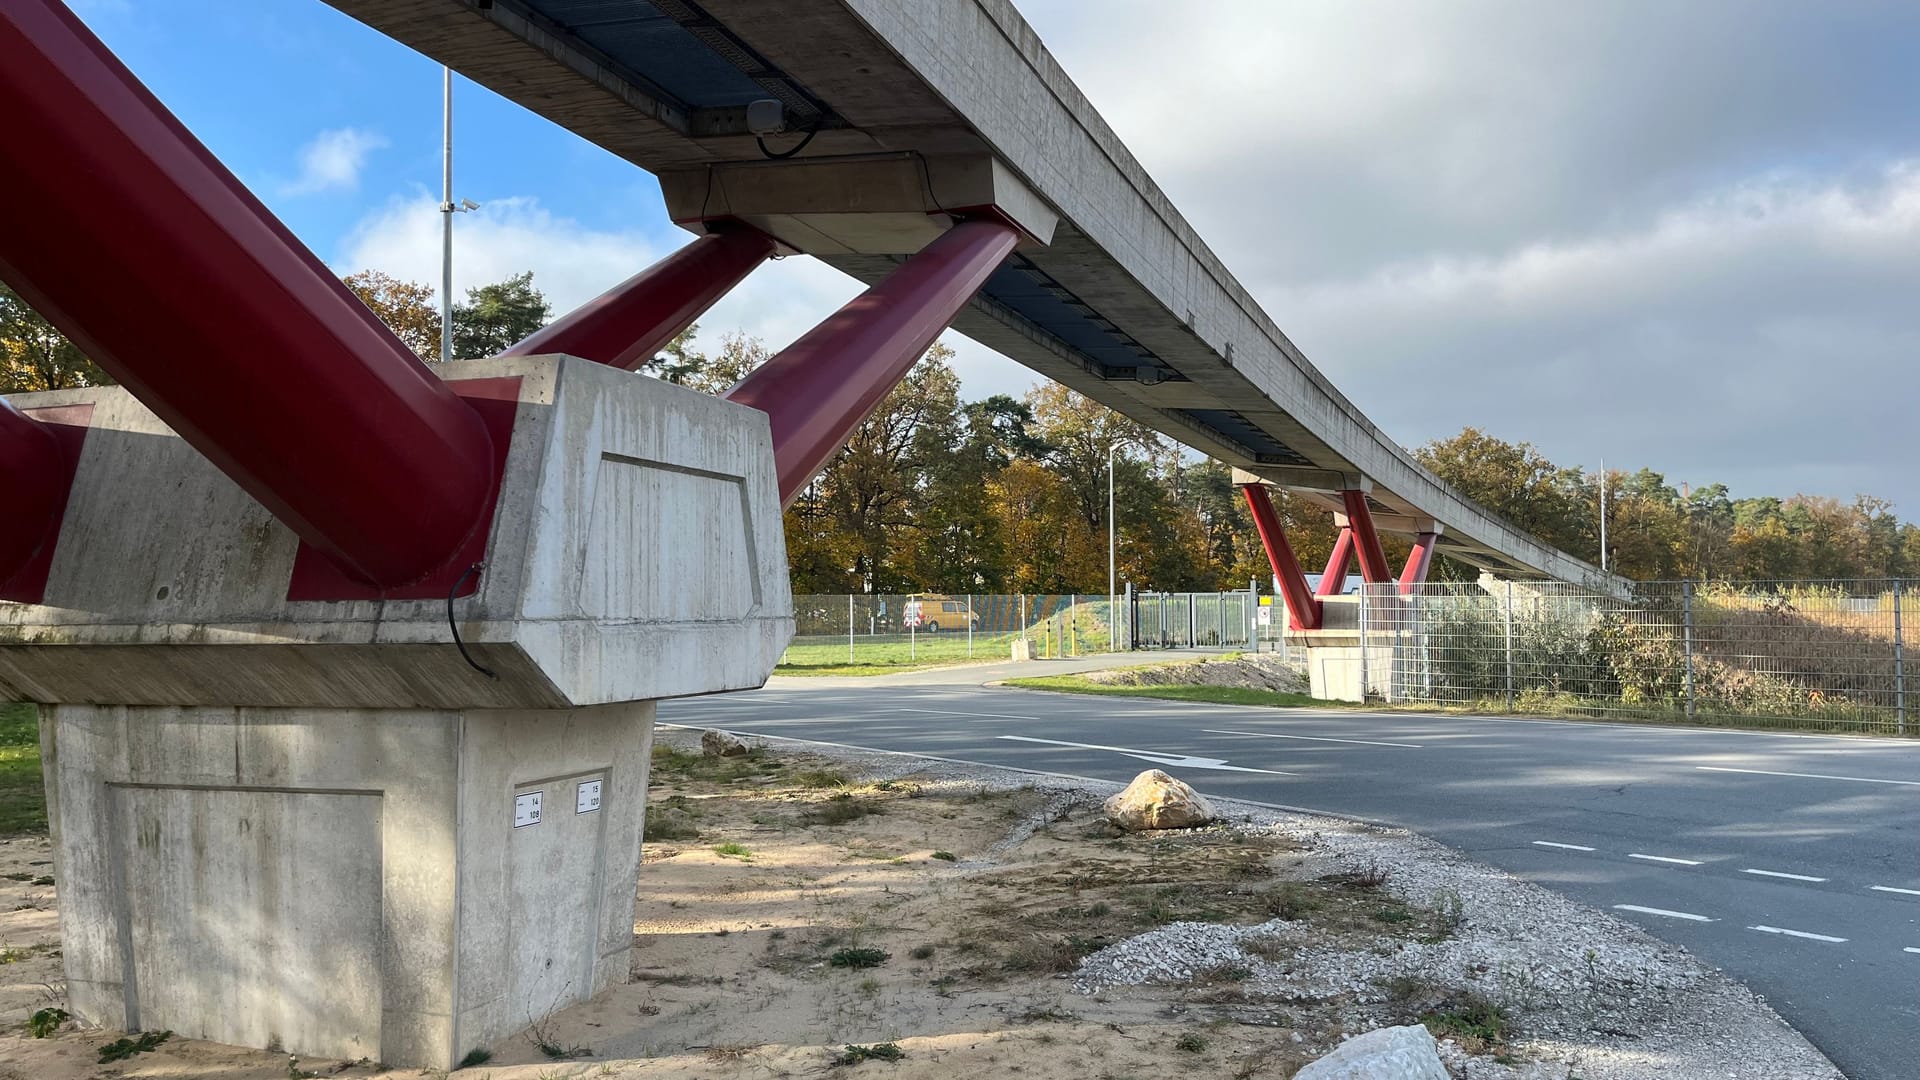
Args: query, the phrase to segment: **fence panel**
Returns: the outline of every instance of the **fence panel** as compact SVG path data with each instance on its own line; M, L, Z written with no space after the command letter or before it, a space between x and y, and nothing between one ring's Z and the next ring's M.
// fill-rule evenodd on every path
M1618 597L1569 584L1482 581L1423 585L1407 597L1369 595L1368 659L1392 664L1383 692L1388 699L1518 711L1712 722L1733 717L1799 729L1905 733L1901 591L1894 582L1770 582L1730 585L1673 582L1639 583Z
M1009 659L1015 639L1025 639L1033 657L1065 658L1113 650L1115 639L1114 618L1120 607L1102 594L795 594L795 635L780 663L786 672L829 671L849 666L886 667Z

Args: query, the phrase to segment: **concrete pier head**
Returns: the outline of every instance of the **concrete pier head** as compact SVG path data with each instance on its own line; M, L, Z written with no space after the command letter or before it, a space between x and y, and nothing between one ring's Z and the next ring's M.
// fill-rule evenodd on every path
M16 396L21 409L92 405L78 467L39 603L0 602L0 694L39 702L71 1011L89 1021L309 1054L440 1067L626 977L654 710L657 699L761 685L793 628L778 498L765 414L611 368L559 356L447 364L449 382L477 382L511 407L511 432L483 568L455 584L451 627L446 596L356 595L327 600L295 582L300 540L118 388Z

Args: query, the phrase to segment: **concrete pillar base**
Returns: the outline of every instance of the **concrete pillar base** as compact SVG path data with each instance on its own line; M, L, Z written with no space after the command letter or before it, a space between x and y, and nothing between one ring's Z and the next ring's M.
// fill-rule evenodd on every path
M450 1067L466 1054L627 977L654 705L638 702L564 710L380 710L51 705L41 712L71 1010L93 1022L121 1029L171 1029L184 1036L310 1055Z

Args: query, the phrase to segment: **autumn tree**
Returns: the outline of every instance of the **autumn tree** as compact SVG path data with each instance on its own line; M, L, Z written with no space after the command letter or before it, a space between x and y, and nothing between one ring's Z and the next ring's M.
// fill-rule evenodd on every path
M0 282L0 393L30 392L112 384L113 380L78 348L6 285Z
M442 330L440 314L435 305L435 292L431 287L417 282L401 280L378 270L368 269L344 277L342 282L417 356L428 363L440 360Z

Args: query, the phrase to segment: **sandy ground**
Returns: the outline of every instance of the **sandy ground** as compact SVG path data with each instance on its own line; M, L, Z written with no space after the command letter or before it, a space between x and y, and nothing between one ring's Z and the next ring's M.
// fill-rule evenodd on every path
M631 981L491 1047L491 1058L460 1076L539 1080L580 1077L715 1078L855 1075L1052 1080L1159 1076L1173 1071L1211 1077L1284 1077L1355 1030L1471 1011L1471 963L1456 984L1401 976L1314 991L1267 987L1259 980L1318 977L1359 956L1378 964L1413 951L1464 947L1479 895L1468 889L1466 915L1395 893L1385 874L1302 831L1243 822L1190 832L1124 835L1102 821L1096 793L1003 775L992 781L904 758L829 758L781 749L723 762L696 757L690 732L662 732L636 916ZM60 999L54 887L31 883L51 870L46 840L0 842L0 935L11 961L0 968L0 1080L105 1080L117 1077L276 1080L290 1076L417 1077L423 1070L314 1060L177 1039L121 1063L97 1064L97 1049L124 1034L65 1025L49 1039L26 1038L27 1015ZM1656 1077L1696 1075L1657 1038L1595 1058L1592 1045L1543 1022L1553 1038L1454 1036L1448 1049L1457 1075L1475 1077ZM1147 985L1087 986L1073 976L1084 958L1124 952L1140 934L1259 926L1240 962L1216 964ZM1780 1070L1712 1075L1835 1076L1809 1048L1739 988L1703 976L1704 1001L1741 1034L1743 1054L1782 1054ZM1510 938L1507 928L1488 925L1473 933ZM1508 1007L1523 1030L1529 1003ZM1538 1001L1542 1020L1559 1005Z

